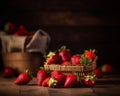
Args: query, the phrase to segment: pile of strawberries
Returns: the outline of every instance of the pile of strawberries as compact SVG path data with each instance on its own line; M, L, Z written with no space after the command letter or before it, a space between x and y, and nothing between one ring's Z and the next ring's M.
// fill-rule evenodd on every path
M10 35L21 36L31 36L31 38L33 34L29 33L26 27L23 25L22 24L20 25L15 24L14 22L13 22L10 21L6 22L4 26L4 32L5 30L6 34Z
M56 70L52 71L41 69L40 68L36 74L36 76L37 82L36 82L38 86L49 87L55 88L58 87L63 87L67 88L74 87L78 87L82 86L93 87L96 83L96 76L93 74L88 75L81 77L76 74L72 73L68 74L65 74L60 71ZM88 64L94 60L96 56L95 51L90 49L91 50L86 51L82 54L78 54L72 55L70 49L67 49L66 46L62 46L61 48L54 52L51 52L50 50L49 54L48 54L44 56L46 59L47 64L59 64L64 65L66 66L70 64L74 66L84 64ZM19 85L24 85L29 83L32 79L33 78L31 72L28 70L25 72L20 73L14 81L14 84ZM3 77L10 77L9 75L13 76L14 71L9 71L12 73L7 76L7 72L11 69L7 67L5 72L4 70Z
M55 70L51 72L47 72L47 71L43 69L39 69L41 70L38 70L37 75L37 82L36 82L38 86L49 87L53 88L57 88L62 87L67 88L84 86L89 87L93 87L96 83L96 79L94 75L89 75L85 76L82 78L79 77L72 73L71 73L67 75L64 74L60 71ZM24 85L29 83L32 79L32 77L28 72L28 70L26 74L26 72L23 72L15 79L14 84L20 85Z
M67 65L79 65L83 64L86 65L90 63L96 58L96 54L94 49L92 50L93 49L87 50L85 50L83 54L76 54L72 55L70 49L67 49L66 46L62 46L61 48L53 52L51 50L47 55L43 56L46 58L46 64L50 64L48 65L52 64L56 64Z
M38 86L47 87L55 88L62 87L68 88L75 87L79 87L83 86L88 87L94 87L96 85L97 79L102 78L104 74L112 74L113 72L113 67L109 64L104 64L99 68L95 69L93 72L93 74L86 75L82 77L80 77L73 73L67 74L67 75L63 73L60 71L55 70L51 72L43 69L39 69L37 72L36 76L37 80L37 82L36 82ZM26 72L21 72L16 78L14 81L14 84L19 85L24 85L28 84L32 81L33 77L32 71L31 73L29 70L24 71ZM5 67L4 71L3 69L3 73L2 75L4 78L8 78L15 77L15 72L13 68L9 67Z
M95 69L92 74L86 75L82 77L79 76L74 73L65 74L60 71L56 70L52 71L41 69L38 70L36 74L36 76L37 82L36 82L38 86L48 87L55 88L62 87L66 88L77 87L83 86L90 87L94 87L96 84L96 79L98 78L102 78L103 74L109 74L113 73L113 67L109 64L104 64L99 68ZM45 55L47 65L48 64L59 64L67 66L67 65L71 65L75 66L78 65L78 66L82 64L86 65L92 62L96 57L96 55L95 50L85 50L83 54L78 54L72 55L70 51L70 49L66 49L66 46L62 46L61 48L54 52L51 52L50 50L49 54ZM25 85L27 84L33 79L32 72L31 72L28 70L25 71L27 72L23 72L18 75L14 81L14 84L19 85ZM3 77L8 78L14 77L15 75L15 70L10 67L5 67L5 69L3 71Z
M76 74L73 73L65 74L60 71L56 70L47 72L47 70L40 69L40 71L39 69L36 75L37 77L37 85L40 86L56 88L57 87L63 87L67 88L74 87L79 87L85 85L83 86L92 87L96 84L96 76L93 74L91 74L81 77ZM74 66L83 64L86 65L92 62L95 58L96 57L95 50L87 50L82 54L78 54L72 55L70 49L67 49L66 46L62 46L62 47L54 52L51 51L46 55L43 56L46 58L46 63L49 64L59 64L67 66L68 65L72 65ZM18 78L13 82L16 84L21 85L22 83L21 82L30 81L32 77L29 74L29 76L24 73L22 73L22 74L18 76ZM24 78L23 80L23 76L27 79L25 80ZM27 85L28 82L26 82ZM24 84L26 83L23 83L23 85Z

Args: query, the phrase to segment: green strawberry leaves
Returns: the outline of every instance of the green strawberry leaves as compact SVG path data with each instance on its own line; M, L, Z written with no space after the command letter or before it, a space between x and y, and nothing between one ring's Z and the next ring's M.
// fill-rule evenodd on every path
M91 60L90 60L83 54L82 53L80 63L86 65L91 63L93 61Z

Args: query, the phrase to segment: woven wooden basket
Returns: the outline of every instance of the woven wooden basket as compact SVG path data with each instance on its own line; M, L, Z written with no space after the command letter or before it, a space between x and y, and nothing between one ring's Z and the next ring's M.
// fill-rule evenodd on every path
M30 53L24 52L26 53L18 52L14 52L12 53L2 53L2 58L4 66L9 66L15 69L17 73L19 73L25 71L27 69L28 69L33 72L34 72L36 76L36 73L40 67L41 66L43 66L44 60L43 55L40 53Z
M58 70L66 74L73 73L75 73L79 76L83 76L88 74L92 74L90 73L94 72L92 71L96 69L96 64L97 56L94 61L91 63L86 65L86 66L82 64L80 66L76 65L78 66L67 65L53 64L48 65L48 64L45 63L44 66L45 70L51 70L49 71Z

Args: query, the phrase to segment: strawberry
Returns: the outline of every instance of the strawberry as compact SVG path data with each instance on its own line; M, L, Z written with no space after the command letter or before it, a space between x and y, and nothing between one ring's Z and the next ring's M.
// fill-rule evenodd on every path
M8 66L4 68L2 75L4 78L10 78L14 76L15 74L15 70L12 68Z
M14 23L10 21L8 22L4 25L4 31L8 34L14 34L16 29L16 27L15 23Z
M18 29L15 33L14 35L21 36L27 36L28 34L28 30L24 27L26 26L20 25L18 28Z
M46 78L45 78L42 83L42 86L47 87L48 87L48 81L49 81L51 77L50 76Z
M25 85L29 83L32 79L32 75L30 71L29 70L25 70L27 71L25 72L20 73L16 79L15 79L14 83L18 85Z
M69 61L71 58L71 54L70 49L66 49L66 46L62 46L59 50L58 48L59 54L62 58L63 61Z
M58 75L62 74L62 72L57 70L53 70L51 73L51 77L56 77L54 76Z
M52 72L51 73L51 77L48 83L49 87L56 87L60 85L63 85L64 81L65 81L66 75L59 71L55 70Z
M90 60L94 60L96 56L95 51L95 49L92 50L92 49L88 50L84 50L86 51L84 53L86 57Z
M63 60L62 65L70 65L70 61L64 61Z
M72 65L80 65L81 63L80 62L81 56L77 54L75 56L74 54L71 58L71 61Z
M103 73L100 68L98 68L94 70L93 73L93 75L94 73L97 78L102 78L103 77Z
M42 83L45 78L47 78L48 74L47 71L40 69L37 73L37 82L38 86L42 86Z
M82 81L84 86L89 87L94 87L96 83L96 80L95 75L89 74L90 75L83 76Z
M115 72L115 70L111 64L107 63L103 64L101 67L101 71L102 69L103 74L111 74Z
M76 75L75 75L71 73L67 75L64 85L64 87L73 87L77 84L76 83L78 84L77 78Z
M84 65L87 65L91 63L93 61L89 59L84 55L86 54L82 54L81 56L80 63Z
M47 56L46 54L45 56L47 64L61 64L62 63L62 59L58 52L52 52L50 51Z

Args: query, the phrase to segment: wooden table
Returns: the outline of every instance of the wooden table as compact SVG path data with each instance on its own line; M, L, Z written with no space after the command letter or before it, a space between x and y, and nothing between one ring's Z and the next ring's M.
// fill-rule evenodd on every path
M16 78L7 79L0 77L0 96L120 96L120 75L107 75L102 78L97 80L97 83L95 87L93 88L79 87L81 88L52 88L44 87L40 87L37 85L36 78L32 78L34 79L27 85L25 85L19 86L14 84L13 82L15 79Z

